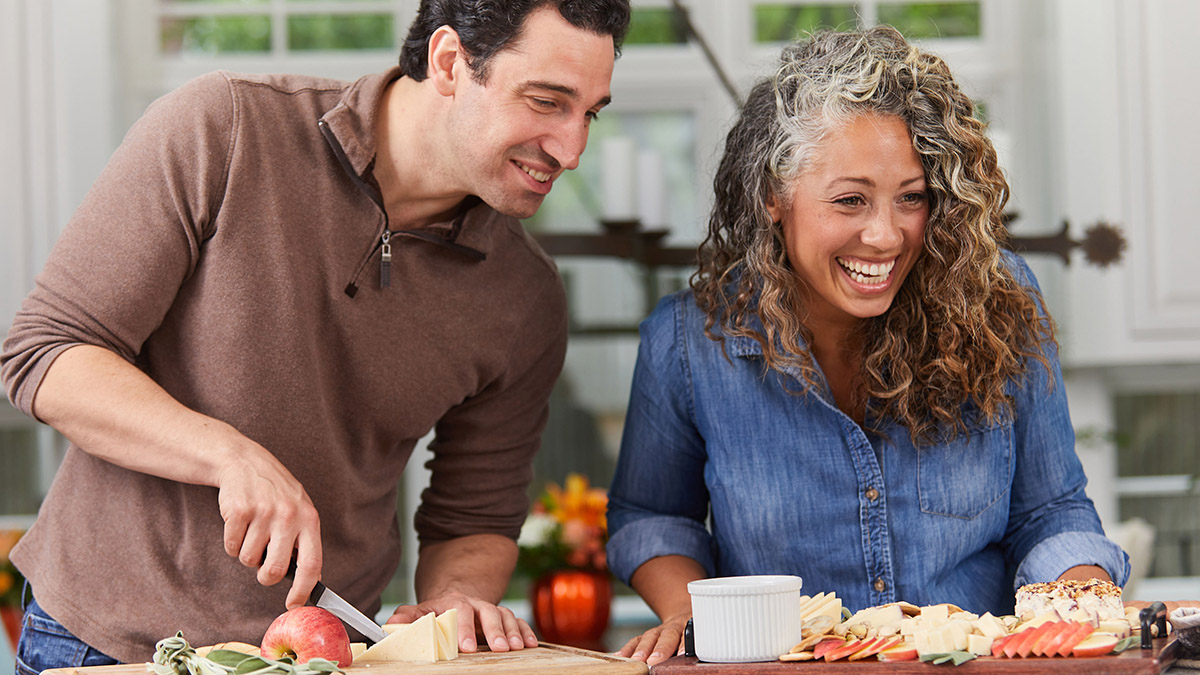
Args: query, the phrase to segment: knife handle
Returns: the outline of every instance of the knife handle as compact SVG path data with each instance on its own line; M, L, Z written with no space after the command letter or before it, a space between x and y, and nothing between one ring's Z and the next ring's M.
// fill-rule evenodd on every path
M308 600L308 604L315 604L325 592L326 588L324 584L318 580L314 586L311 592ZM285 573L286 577L294 580L294 576L297 569L297 560L294 554Z

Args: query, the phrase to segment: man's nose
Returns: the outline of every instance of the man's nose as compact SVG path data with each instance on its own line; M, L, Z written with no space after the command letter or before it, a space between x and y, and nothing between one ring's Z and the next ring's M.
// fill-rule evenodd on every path
M586 146L588 137L588 126L576 120L567 120L554 130L550 140L544 148L565 170L572 170L578 167L580 157Z

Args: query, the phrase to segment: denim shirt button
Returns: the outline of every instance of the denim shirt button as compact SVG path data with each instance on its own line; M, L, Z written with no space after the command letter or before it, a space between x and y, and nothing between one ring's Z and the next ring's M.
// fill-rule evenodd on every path
M879 492L873 487L869 487L865 492L865 496L871 501L875 501L879 496Z
M878 592L883 592L887 587L886 583L882 577L877 577L874 583L874 589Z

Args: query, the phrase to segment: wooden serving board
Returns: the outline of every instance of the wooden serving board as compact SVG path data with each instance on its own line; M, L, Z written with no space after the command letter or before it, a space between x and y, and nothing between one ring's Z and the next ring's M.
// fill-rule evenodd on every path
M347 675L407 675L411 673L438 675L480 675L484 673L503 673L509 675L538 675L554 673L582 673L586 675L645 675L648 671L647 664L603 653L540 642L539 647L511 652L495 652L461 653L457 659L432 663L419 663L401 662L354 665L345 669ZM45 670L41 675L152 675L144 663Z
M1154 639L1154 648L1146 650L1136 646L1116 655L1085 658L1075 657L1062 658L1056 657L1003 658L981 657L956 667L947 664L938 666L917 661L901 662L882 662L872 659L850 662L843 660L827 663L822 661L743 663L736 664L699 662L695 657L678 656L652 667L650 675L818 675L857 672L879 675L953 675L975 673L1074 675L1094 675L1099 672L1123 675L1158 675L1178 659L1178 643L1167 638Z

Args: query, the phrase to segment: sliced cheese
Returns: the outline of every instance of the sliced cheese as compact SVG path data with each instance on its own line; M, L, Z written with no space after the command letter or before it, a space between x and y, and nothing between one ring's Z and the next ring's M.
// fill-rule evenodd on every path
M436 662L438 658L438 629L434 613L430 612L411 624L396 624L390 635L380 642L372 646L355 659L355 663L364 663L394 661L421 662Z
M437 634L438 638L437 653L438 660L452 660L458 657L458 626L457 609L452 609L436 617Z
M358 660L361 655L367 648L366 643L360 642L355 642L350 644L351 652L353 660Z

